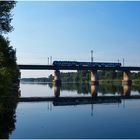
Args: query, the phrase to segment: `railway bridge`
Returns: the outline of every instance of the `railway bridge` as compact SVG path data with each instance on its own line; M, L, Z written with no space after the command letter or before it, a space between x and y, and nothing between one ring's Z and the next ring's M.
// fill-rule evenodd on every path
M99 83L98 71L101 70L112 70L121 71L123 72L122 83L124 84L131 85L132 81L131 76L131 71L140 71L140 67L130 66L113 67L106 67L100 66L102 67L85 66L63 66L47 65L29 65L25 64L27 65L18 65L20 70L54 70L54 78L53 82L55 85L59 85L61 83L60 70L90 70L91 72L91 84L95 85Z

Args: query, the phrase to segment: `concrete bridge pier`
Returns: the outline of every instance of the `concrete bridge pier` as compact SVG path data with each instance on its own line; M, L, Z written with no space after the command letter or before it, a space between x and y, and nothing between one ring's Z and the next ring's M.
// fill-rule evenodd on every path
M54 77L53 84L56 86L60 86L61 84L60 71L61 70L55 70L54 73Z
M124 72L123 70L123 76L122 85L131 85L132 83L131 76L131 72L129 70L125 70Z
M98 79L98 75L97 70L91 70L91 85L98 85L99 83Z

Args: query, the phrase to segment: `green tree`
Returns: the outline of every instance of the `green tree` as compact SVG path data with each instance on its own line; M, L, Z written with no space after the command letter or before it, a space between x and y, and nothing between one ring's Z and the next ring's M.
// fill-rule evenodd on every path
M10 23L11 23L12 17L11 11L14 7L16 3L15 1L0 1L0 34L4 33L8 33L8 32L12 31L13 28Z
M8 94L13 94L13 92L18 93L14 91L18 91L19 87L19 80L20 74L16 61L16 52L12 47L11 45L10 47L10 42L2 36L0 34L0 83L1 87L0 85L0 90L4 92L1 93L7 94L10 95Z
M11 10L12 9L13 9L16 3L17 2L11 1L0 1L0 125L0 139L8 139L11 133L15 128L16 117L15 110L17 105L19 93L18 91L19 89L19 80L20 74L16 61L16 52L10 44L9 40L5 38L2 34L5 33L11 32L13 28L10 24L12 19Z
M13 28L10 23L11 23L12 17L11 11L14 7L16 3L15 1L0 1L0 90L2 91L4 91L0 93L3 94L1 93L7 94L15 92L13 91L18 91L19 85L19 80L20 74L16 61L16 52L10 44L10 41L7 39L1 34L11 32Z

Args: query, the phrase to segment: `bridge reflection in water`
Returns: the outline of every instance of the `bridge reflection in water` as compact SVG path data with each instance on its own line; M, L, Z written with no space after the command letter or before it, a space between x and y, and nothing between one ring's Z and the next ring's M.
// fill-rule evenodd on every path
M59 97L60 95L60 86L53 86L54 90L54 95L55 97Z
M114 92L113 94L108 96L108 95L103 94L102 96L98 96L98 92L99 86L97 85L91 85L90 87L90 91L91 97L83 96L85 97L80 96L82 97L60 97L61 93L60 95L60 86L56 86L52 87L54 88L54 94L55 98L53 102L53 105L57 106L58 105L74 105L85 104L89 104L106 103L121 103L121 99L140 99L140 98L139 94L138 96L131 96L131 86L127 85L123 85L122 90L122 91L119 96L119 93L118 95L114 95Z
M123 85L123 92L124 96L130 96L131 94L131 86L125 85Z
M121 103L122 101L122 99L140 99L140 95L131 95L131 86L127 85L119 86L118 87L113 85L109 86L106 85L106 86L90 85L80 85L72 84L74 85L65 84L67 85L58 86L54 86L52 87L54 96L48 97L21 97L19 101L21 102L25 102L42 101L50 101L52 102L54 106L69 105L74 105L89 104L93 104L110 103ZM61 91L66 89L69 90L77 89L77 95L71 96L72 95L66 96L61 95ZM82 90L81 89L80 91L81 87L85 87ZM84 94L85 95L80 95L80 94ZM69 86L69 87L66 86L70 85ZM80 88L78 87L79 85L80 87ZM75 87L72 87L73 86Z
M124 96L131 96L131 86L127 85L123 85L121 89L119 90L121 91L116 94L118 95L115 95L116 89L115 85L114 88L112 85L111 89L110 93L111 91L111 95L108 96L114 96L112 97L116 96L114 97L118 96L116 97L121 96L121 97ZM94 97L99 97L98 93L99 91L99 86L97 85L90 85L90 91L91 97L96 98ZM59 98L61 94L60 93L61 86L53 86L54 94L54 96L58 98L58 96ZM102 93L102 97L103 96L109 97L106 95L106 92L109 92L108 90L106 91L106 89L100 89Z
M97 97L98 93L98 86L96 85L92 85L90 86L91 88L90 87L91 91L90 92L92 97Z

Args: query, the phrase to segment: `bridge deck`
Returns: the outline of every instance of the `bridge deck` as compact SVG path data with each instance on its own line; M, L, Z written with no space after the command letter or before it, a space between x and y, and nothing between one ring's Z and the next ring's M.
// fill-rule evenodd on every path
M95 69L95 67L79 66L59 66L59 67L52 65L18 65L19 67L19 69L24 70L57 70L55 69L62 70L90 70L94 69L101 70L117 70L122 71L126 70L135 71L140 71L140 67L131 66L119 67L96 67Z

